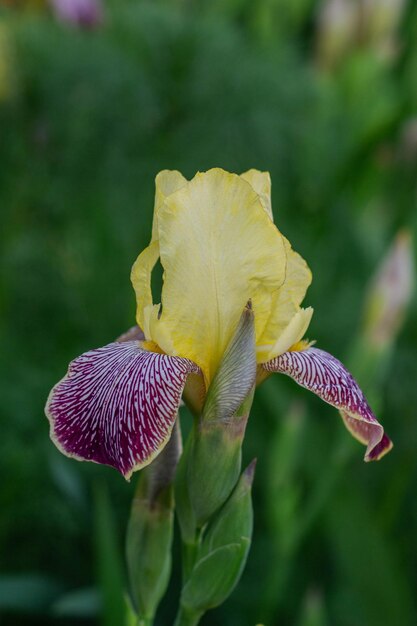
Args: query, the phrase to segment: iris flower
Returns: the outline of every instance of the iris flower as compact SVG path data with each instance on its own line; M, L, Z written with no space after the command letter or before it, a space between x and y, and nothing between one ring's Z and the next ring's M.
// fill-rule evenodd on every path
M307 265L274 224L271 207L269 173L251 170L239 176L216 168L197 175L189 182L178 171L163 171L156 177L156 192L151 242L134 263L131 276L137 303L137 323L143 333L140 337L112 343L84 354L72 361L67 374L51 391L45 410L50 421L52 440L63 453L80 460L88 460L113 466L129 479L133 472L149 464L168 442L186 384L192 391L199 390L201 402L233 337L246 304L250 301L254 315L258 380L274 372L284 373L339 410L345 425L354 437L367 446L364 460L377 460L390 450L392 444L372 412L359 386L339 360L303 339L314 310L300 307L311 280L311 273ZM159 259L163 269L163 284L160 303L153 303L150 275Z

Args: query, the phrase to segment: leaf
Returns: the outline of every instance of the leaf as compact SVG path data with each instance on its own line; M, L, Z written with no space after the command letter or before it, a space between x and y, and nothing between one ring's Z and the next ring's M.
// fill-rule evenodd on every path
M389 536L383 533L379 527L375 516L365 500L359 493L358 485L351 489L344 483L326 512L327 537L330 542L335 568L333 575L339 580L334 609L337 614L346 616L339 624L348 626L352 623L365 624L369 626L379 626L383 624L413 624L412 599L406 573L401 565L398 553Z
M119 626L125 622L125 608L124 599L121 556L117 543L116 529L107 491L105 486L102 482L95 489L95 530L98 577L103 605L102 626Z
M3 611L26 614L47 612L50 605L63 590L63 586L46 576L39 574L21 574L23 575L5 576L0 577L0 610Z
M70 617L93 618L98 616L101 606L100 597L97 589L93 587L89 587L70 591L64 594L57 599L53 604L51 608L51 614L62 617Z

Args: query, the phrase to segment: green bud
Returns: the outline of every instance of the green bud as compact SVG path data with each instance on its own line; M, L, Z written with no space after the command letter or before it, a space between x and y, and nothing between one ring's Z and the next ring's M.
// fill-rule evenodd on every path
M184 610L193 613L201 613L220 604L228 597L240 578L245 564L250 546L253 523L253 515L251 499L251 489L255 466L253 461L242 475L231 496L209 524L199 549L194 567L183 589L181 597L181 604Z
M238 581L244 566L249 548L249 540L243 538L239 543L226 545L212 552L197 562L188 581L185 586L181 598L181 603L189 611L202 612L220 605L228 597Z
M226 422L201 421L191 435L191 442L187 468L187 482L190 501L197 527L202 527L207 521L222 505L230 494L238 479L241 467L241 449L247 421L247 415L242 415Z
M226 544L230 544L236 542L238 538L246 538L250 540L252 534L253 524L253 515L251 499L251 491L256 465L256 459L254 459L242 474L231 496L209 524L201 548L201 555L203 556Z
M166 589L168 583L171 567L171 550L173 525L172 494L172 487L167 487L160 491L157 501L151 506L146 496L147 484L146 476L142 475L139 480L138 489L133 502L131 514L128 526L126 544L128 569L133 603L138 615L145 623L152 620L160 600Z
M173 532L173 515L174 503L172 483L180 448L179 428L175 425L170 442L152 464L141 472L132 506L126 537L126 555L133 606L142 624L150 624L168 584L171 568L171 551Z

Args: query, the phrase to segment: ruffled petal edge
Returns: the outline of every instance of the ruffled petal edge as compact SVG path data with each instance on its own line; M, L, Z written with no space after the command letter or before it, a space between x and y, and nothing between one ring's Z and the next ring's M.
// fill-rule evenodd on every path
M87 460L112 466L129 479L133 472L149 464L168 442L177 414L183 389L188 375L199 371L198 366L188 359L150 352L141 348L138 341L113 342L103 347L84 353L70 363L67 375L51 390L45 410L50 423L50 435L53 442L65 455L81 460Z

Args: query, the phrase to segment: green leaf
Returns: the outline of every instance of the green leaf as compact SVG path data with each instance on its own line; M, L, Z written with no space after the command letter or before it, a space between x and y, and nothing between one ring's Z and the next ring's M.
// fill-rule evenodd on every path
M100 597L97 589L93 587L89 587L70 591L59 597L53 604L51 608L51 613L56 616L63 617L68 617L93 618L98 615L101 607Z
M21 574L23 575L5 576L0 577L0 610L25 614L33 614L46 612L49 608L51 604L63 590L63 586L49 577L39 574Z
M119 626L125 622L125 610L121 555L118 546L116 528L106 486L102 483L96 486L95 495L95 531L98 577L103 605L102 626Z
M340 615L344 614L347 607L355 623L364 623L368 626L379 626L383 624L413 624L413 596L398 554L396 544L380 529L377 519L368 503L361 497L358 484L351 488L345 483L326 511L326 528L328 541L330 541L335 575L338 581L338 586L334 609ZM348 625L348 621L340 620L341 626Z

